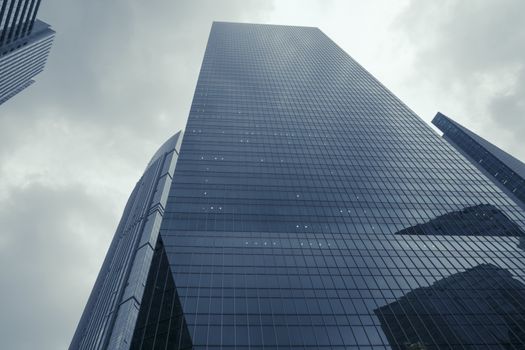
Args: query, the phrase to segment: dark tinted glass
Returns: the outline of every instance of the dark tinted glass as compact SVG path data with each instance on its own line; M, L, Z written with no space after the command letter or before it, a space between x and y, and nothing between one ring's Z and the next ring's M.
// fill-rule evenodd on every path
M320 31L314 28L215 23L212 29L195 94L161 230L167 256L194 349L452 349L518 349L524 342L524 250L519 246L525 223L524 213L399 100Z

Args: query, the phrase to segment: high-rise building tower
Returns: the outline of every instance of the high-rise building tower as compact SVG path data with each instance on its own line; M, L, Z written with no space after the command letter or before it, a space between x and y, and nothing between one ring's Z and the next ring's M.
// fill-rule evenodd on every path
M0 105L33 83L33 78L43 70L51 47L55 32L45 23L36 19L41 0L1 0L0 5Z
M73 349L518 349L525 343L525 253L520 246L525 228L525 212L354 60L317 28L227 23L213 23L180 152L173 138L159 151L133 193L71 345Z
M435 125L443 132L443 138L448 141L480 170L488 176L491 180L511 197L516 200L518 204L525 208L525 164L511 155L507 153L448 117L441 113L437 113L432 122Z

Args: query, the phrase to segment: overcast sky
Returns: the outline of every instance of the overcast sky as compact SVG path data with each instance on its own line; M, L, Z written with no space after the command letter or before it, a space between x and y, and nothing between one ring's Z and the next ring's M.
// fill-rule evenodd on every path
M337 0L236 0L162 0L150 1L128 0L43 0L38 17L52 25L57 34L45 72L37 77L36 83L0 107L0 314L0 348L5 349L64 349L68 346L129 194L157 147L177 130L184 128L211 24L215 20L315 26L322 30L425 120L430 121L437 111L441 111L520 159L525 160L525 34L523 22L525 0L360 1Z

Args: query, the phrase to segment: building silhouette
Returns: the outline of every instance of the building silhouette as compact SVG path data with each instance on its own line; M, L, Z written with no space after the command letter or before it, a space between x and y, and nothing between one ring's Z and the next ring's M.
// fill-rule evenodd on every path
M395 233L397 234L438 235L500 236L512 236L525 237L525 233L516 223L511 220L501 211L492 205L484 204L465 208L442 215L430 220L430 221L406 228Z
M33 77L43 71L55 34L48 24L36 19L41 0L3 0L0 4L0 105L18 93L34 83Z
M370 74L317 28L215 22L212 27L184 134L174 136L158 151L132 194L69 349L358 349L439 348L443 344L465 344L465 348L492 349L513 336L520 338L523 325L515 314L522 311L525 253L518 245L525 226L525 212ZM439 336L426 337L417 326L410 331L416 335L398 340L396 325L383 311L387 307L411 321L410 296L440 285L454 289L457 275L469 281L470 271L478 271L478 265L499 283L508 283L497 291L514 297L494 297L490 305L498 310L498 329L479 338L465 337L443 313L429 313L424 325L439 324ZM442 225L450 221L455 234L418 233L407 229L436 220ZM463 307L441 292L436 294L437 302L452 315L465 313ZM472 309L460 321L470 330L486 315L487 308ZM479 282L477 288L465 289L474 300L493 294L493 285ZM465 222L476 229L465 229ZM384 328L391 323L394 330Z
M393 349L406 349L416 344L425 349L478 349L482 348L499 349L525 349L525 284L514 279L508 271L489 264L481 264L468 270L451 275L429 286L415 289L391 304L379 308L375 311L379 319Z
M126 205L123 215L96 281L70 346L71 349L124 349L130 346L130 336L135 328L138 313L144 299L152 293L151 286L144 295L148 273L155 277L156 267L166 259L158 249L163 246L159 236L159 226L162 221L176 163L181 140L179 132L165 142L152 158L143 175L135 187Z
M450 144L460 151L469 160L520 205L525 209L525 164L511 155L507 153L441 113L437 113L432 122L435 125L444 133L443 138L450 142Z

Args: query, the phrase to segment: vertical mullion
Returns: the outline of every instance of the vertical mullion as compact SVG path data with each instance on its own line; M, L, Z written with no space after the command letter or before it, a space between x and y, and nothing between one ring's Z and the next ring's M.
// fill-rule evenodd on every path
M10 30L7 38L7 42L8 42L12 41L14 34L16 30L18 18L19 17L20 9L24 0L21 0L17 2L17 5L14 13Z
M35 6L36 0L31 0L31 4L25 18L21 36L24 36L29 34L29 30L32 13Z
M23 37L22 32L23 34L22 29L25 25L25 21L24 18L28 9L28 6L30 2L30 0L25 0L24 3L24 5L20 14L19 23L17 26L16 30L13 41L14 40L18 39L19 37Z
M5 12L7 6L8 0L6 0L2 2L2 5L0 11L0 32L4 31L7 28L6 22L4 21L3 20ZM6 28L2 28L5 26Z
M0 36L0 47L4 45L5 43L6 35L9 25L9 21L10 23L12 13L16 0L12 0L10 4L9 9L6 16L5 25L5 30L3 30Z
M36 15L38 11L41 1L42 0L37 0L34 10L32 14L31 19L29 23L28 33L30 33L32 31L34 22L36 18Z

